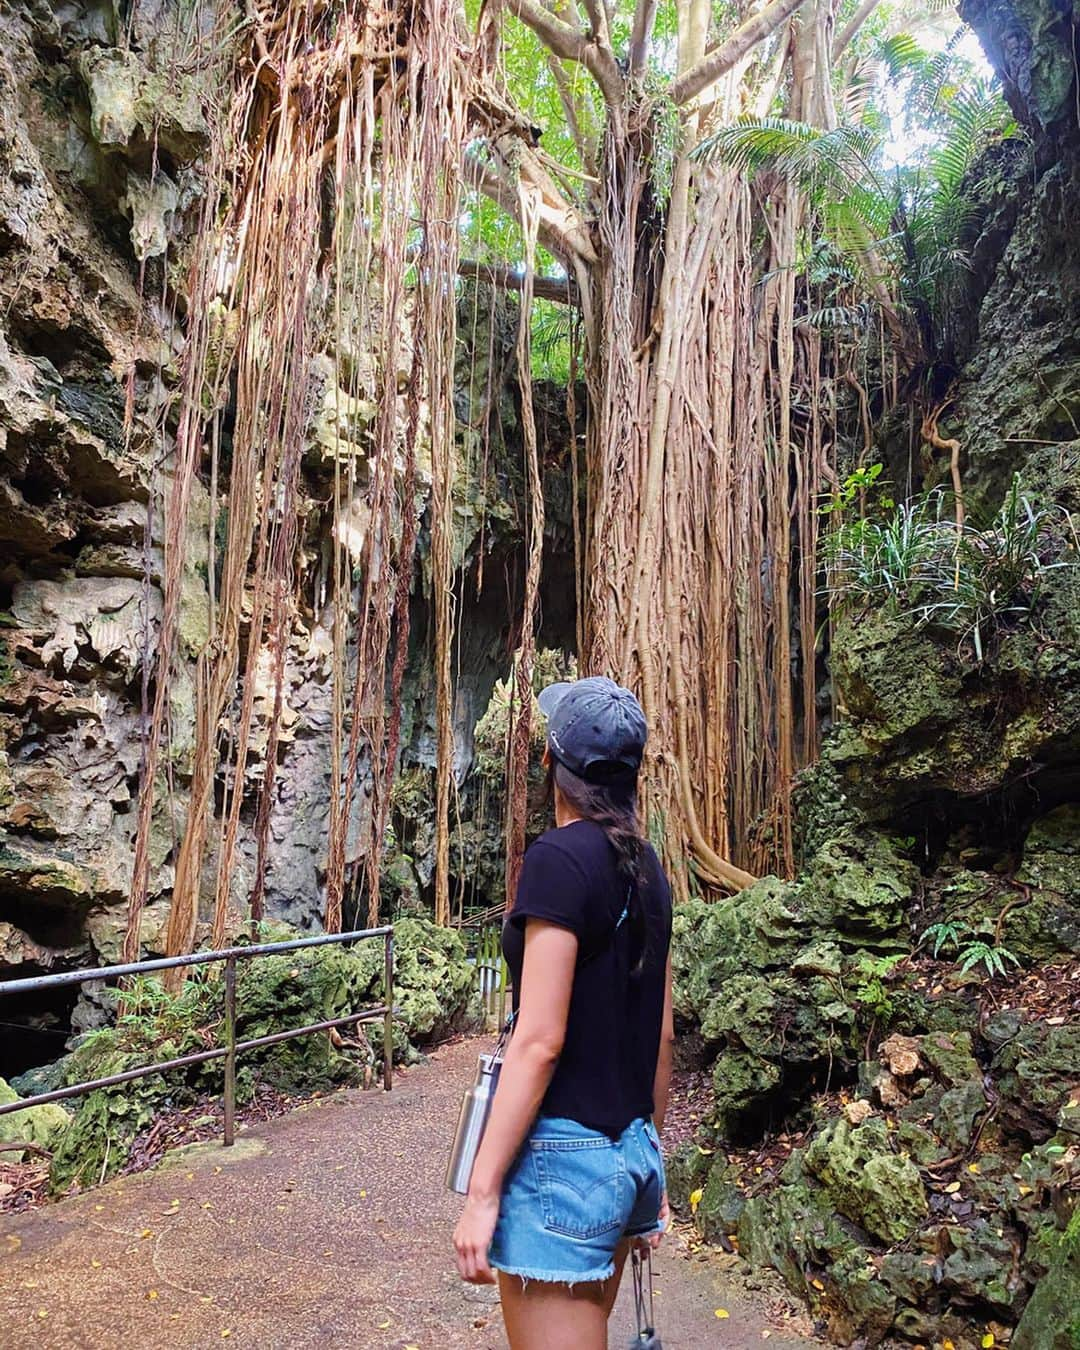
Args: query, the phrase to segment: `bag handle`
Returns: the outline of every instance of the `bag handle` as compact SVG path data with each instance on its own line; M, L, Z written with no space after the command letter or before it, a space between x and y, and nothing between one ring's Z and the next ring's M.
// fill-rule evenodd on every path
M635 1311L638 1341L647 1343L655 1334L653 1279L652 1256L651 1249L647 1247L643 1251L635 1242L631 1253Z

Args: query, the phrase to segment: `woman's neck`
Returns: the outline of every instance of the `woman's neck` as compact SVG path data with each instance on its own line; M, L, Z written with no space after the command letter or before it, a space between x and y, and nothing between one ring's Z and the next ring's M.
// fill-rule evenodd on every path
M583 819L570 804L565 801L560 795L556 795L555 806L555 819L556 827L560 828Z

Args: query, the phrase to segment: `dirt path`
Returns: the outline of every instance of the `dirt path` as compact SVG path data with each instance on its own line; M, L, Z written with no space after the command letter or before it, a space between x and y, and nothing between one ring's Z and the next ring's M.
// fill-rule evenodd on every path
M462 1086L475 1064L476 1042L443 1047L424 1064L397 1076L394 1092L344 1092L243 1133L233 1150L202 1144L174 1154L157 1170L117 1181L82 1196L0 1222L0 1341L4 1348L31 1346L96 1350L131 1344L143 1350L228 1344L270 1350L333 1346L377 1350L445 1347L496 1350L505 1344L493 1291L462 1286L452 1268L450 1238L459 1202L443 1190L442 1171ZM765 1295L749 1296L733 1272L691 1256L677 1235L659 1262L657 1314L666 1350L757 1346L808 1347L820 1343L800 1336ZM613 1347L626 1345L632 1326L626 1288L611 1331Z

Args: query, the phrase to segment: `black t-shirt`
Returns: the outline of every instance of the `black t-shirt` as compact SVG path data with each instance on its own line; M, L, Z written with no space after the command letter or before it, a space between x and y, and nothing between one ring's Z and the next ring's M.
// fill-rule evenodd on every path
M638 953L630 921L618 922L628 898L628 884L617 869L615 852L601 827L585 820L546 832L526 852L514 907L503 926L503 949L513 982L515 1009L520 995L526 919L548 920L575 933L579 947L563 1051L541 1107L543 1114L573 1119L585 1126L617 1136L633 1120L653 1113L653 1088L663 1013L666 965L671 932L671 892L655 852L648 846L636 902L643 907L648 935L642 968L634 974Z

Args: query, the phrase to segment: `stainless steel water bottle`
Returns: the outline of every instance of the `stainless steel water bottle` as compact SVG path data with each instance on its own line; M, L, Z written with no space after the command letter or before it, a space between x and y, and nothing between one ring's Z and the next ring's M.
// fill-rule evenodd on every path
M467 1194L473 1167L495 1093L502 1062L501 1054L480 1054L476 1080L465 1092L447 1168L446 1183L449 1190L459 1194Z

